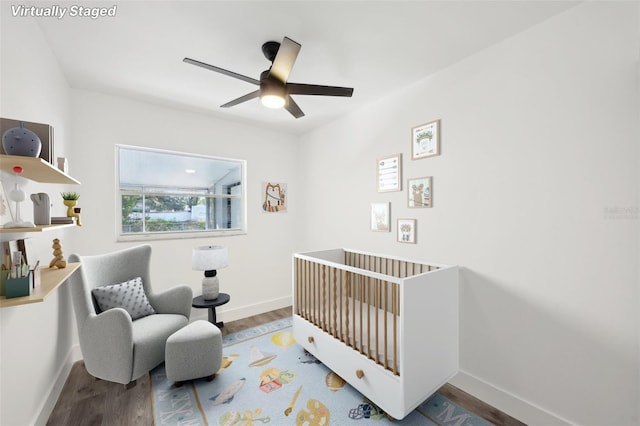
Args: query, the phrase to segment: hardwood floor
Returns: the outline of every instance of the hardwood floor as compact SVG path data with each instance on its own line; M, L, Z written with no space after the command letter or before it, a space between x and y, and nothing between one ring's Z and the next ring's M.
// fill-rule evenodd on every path
M82 361L78 361L73 367L47 424L51 426L85 426L109 425L146 426L153 424L153 415L151 399L151 382L148 374L137 380L137 385L127 390L123 385L93 378L87 372ZM519 426L524 424L451 385L446 384L439 392L451 400L482 417L494 425ZM272 321L291 316L291 307L288 307L236 321L225 323L222 331L224 335L239 331Z

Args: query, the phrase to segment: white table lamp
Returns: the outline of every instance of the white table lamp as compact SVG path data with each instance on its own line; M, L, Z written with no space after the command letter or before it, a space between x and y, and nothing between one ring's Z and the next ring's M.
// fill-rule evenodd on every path
M202 295L205 300L212 300L217 298L219 293L219 280L217 276L217 270L228 266L228 251L226 247L220 246L200 246L192 249L192 270L204 271L204 277L202 281Z

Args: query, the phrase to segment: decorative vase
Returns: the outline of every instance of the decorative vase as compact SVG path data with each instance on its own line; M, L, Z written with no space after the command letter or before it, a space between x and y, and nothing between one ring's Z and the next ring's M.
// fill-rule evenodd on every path
M9 129L3 134L2 141L2 145L5 152L10 155L15 155L31 157L38 157L41 151L42 145L40 138L32 131L25 128L24 126L24 122L20 122L20 127L17 127Z
M68 207L67 212L67 217L73 217L75 216L74 211L74 207L77 203L77 200L63 200L63 204Z

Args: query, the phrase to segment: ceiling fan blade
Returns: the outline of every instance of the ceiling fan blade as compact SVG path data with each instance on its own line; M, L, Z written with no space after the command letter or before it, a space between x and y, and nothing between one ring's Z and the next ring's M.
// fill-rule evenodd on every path
M184 58L183 62L187 63L207 69L216 72L232 77L254 84L259 86L260 81L253 78L249 77L230 71L214 66L205 63L189 58Z
M292 96L288 96L287 98L287 102L285 105L285 109L295 117L296 119L305 116L305 114L304 113L291 97Z
M273 76L285 84L292 69L301 47L301 45L285 36L273 61L270 72L270 76Z
M287 83L286 86L288 94L305 95L312 95L335 96L351 97L353 93L353 88L329 86L305 84L291 83Z
M258 90L253 92L236 99L229 102L223 105L221 105L222 108L226 108L234 106L252 99L259 97L260 91Z

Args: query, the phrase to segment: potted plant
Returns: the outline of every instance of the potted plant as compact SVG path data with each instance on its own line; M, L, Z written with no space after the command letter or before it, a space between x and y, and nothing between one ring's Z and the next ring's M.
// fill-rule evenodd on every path
M67 217L71 217L75 216L73 207L77 204L77 200L78 200L80 196L78 193L74 192L64 192L60 194L62 195L64 205L67 206Z

